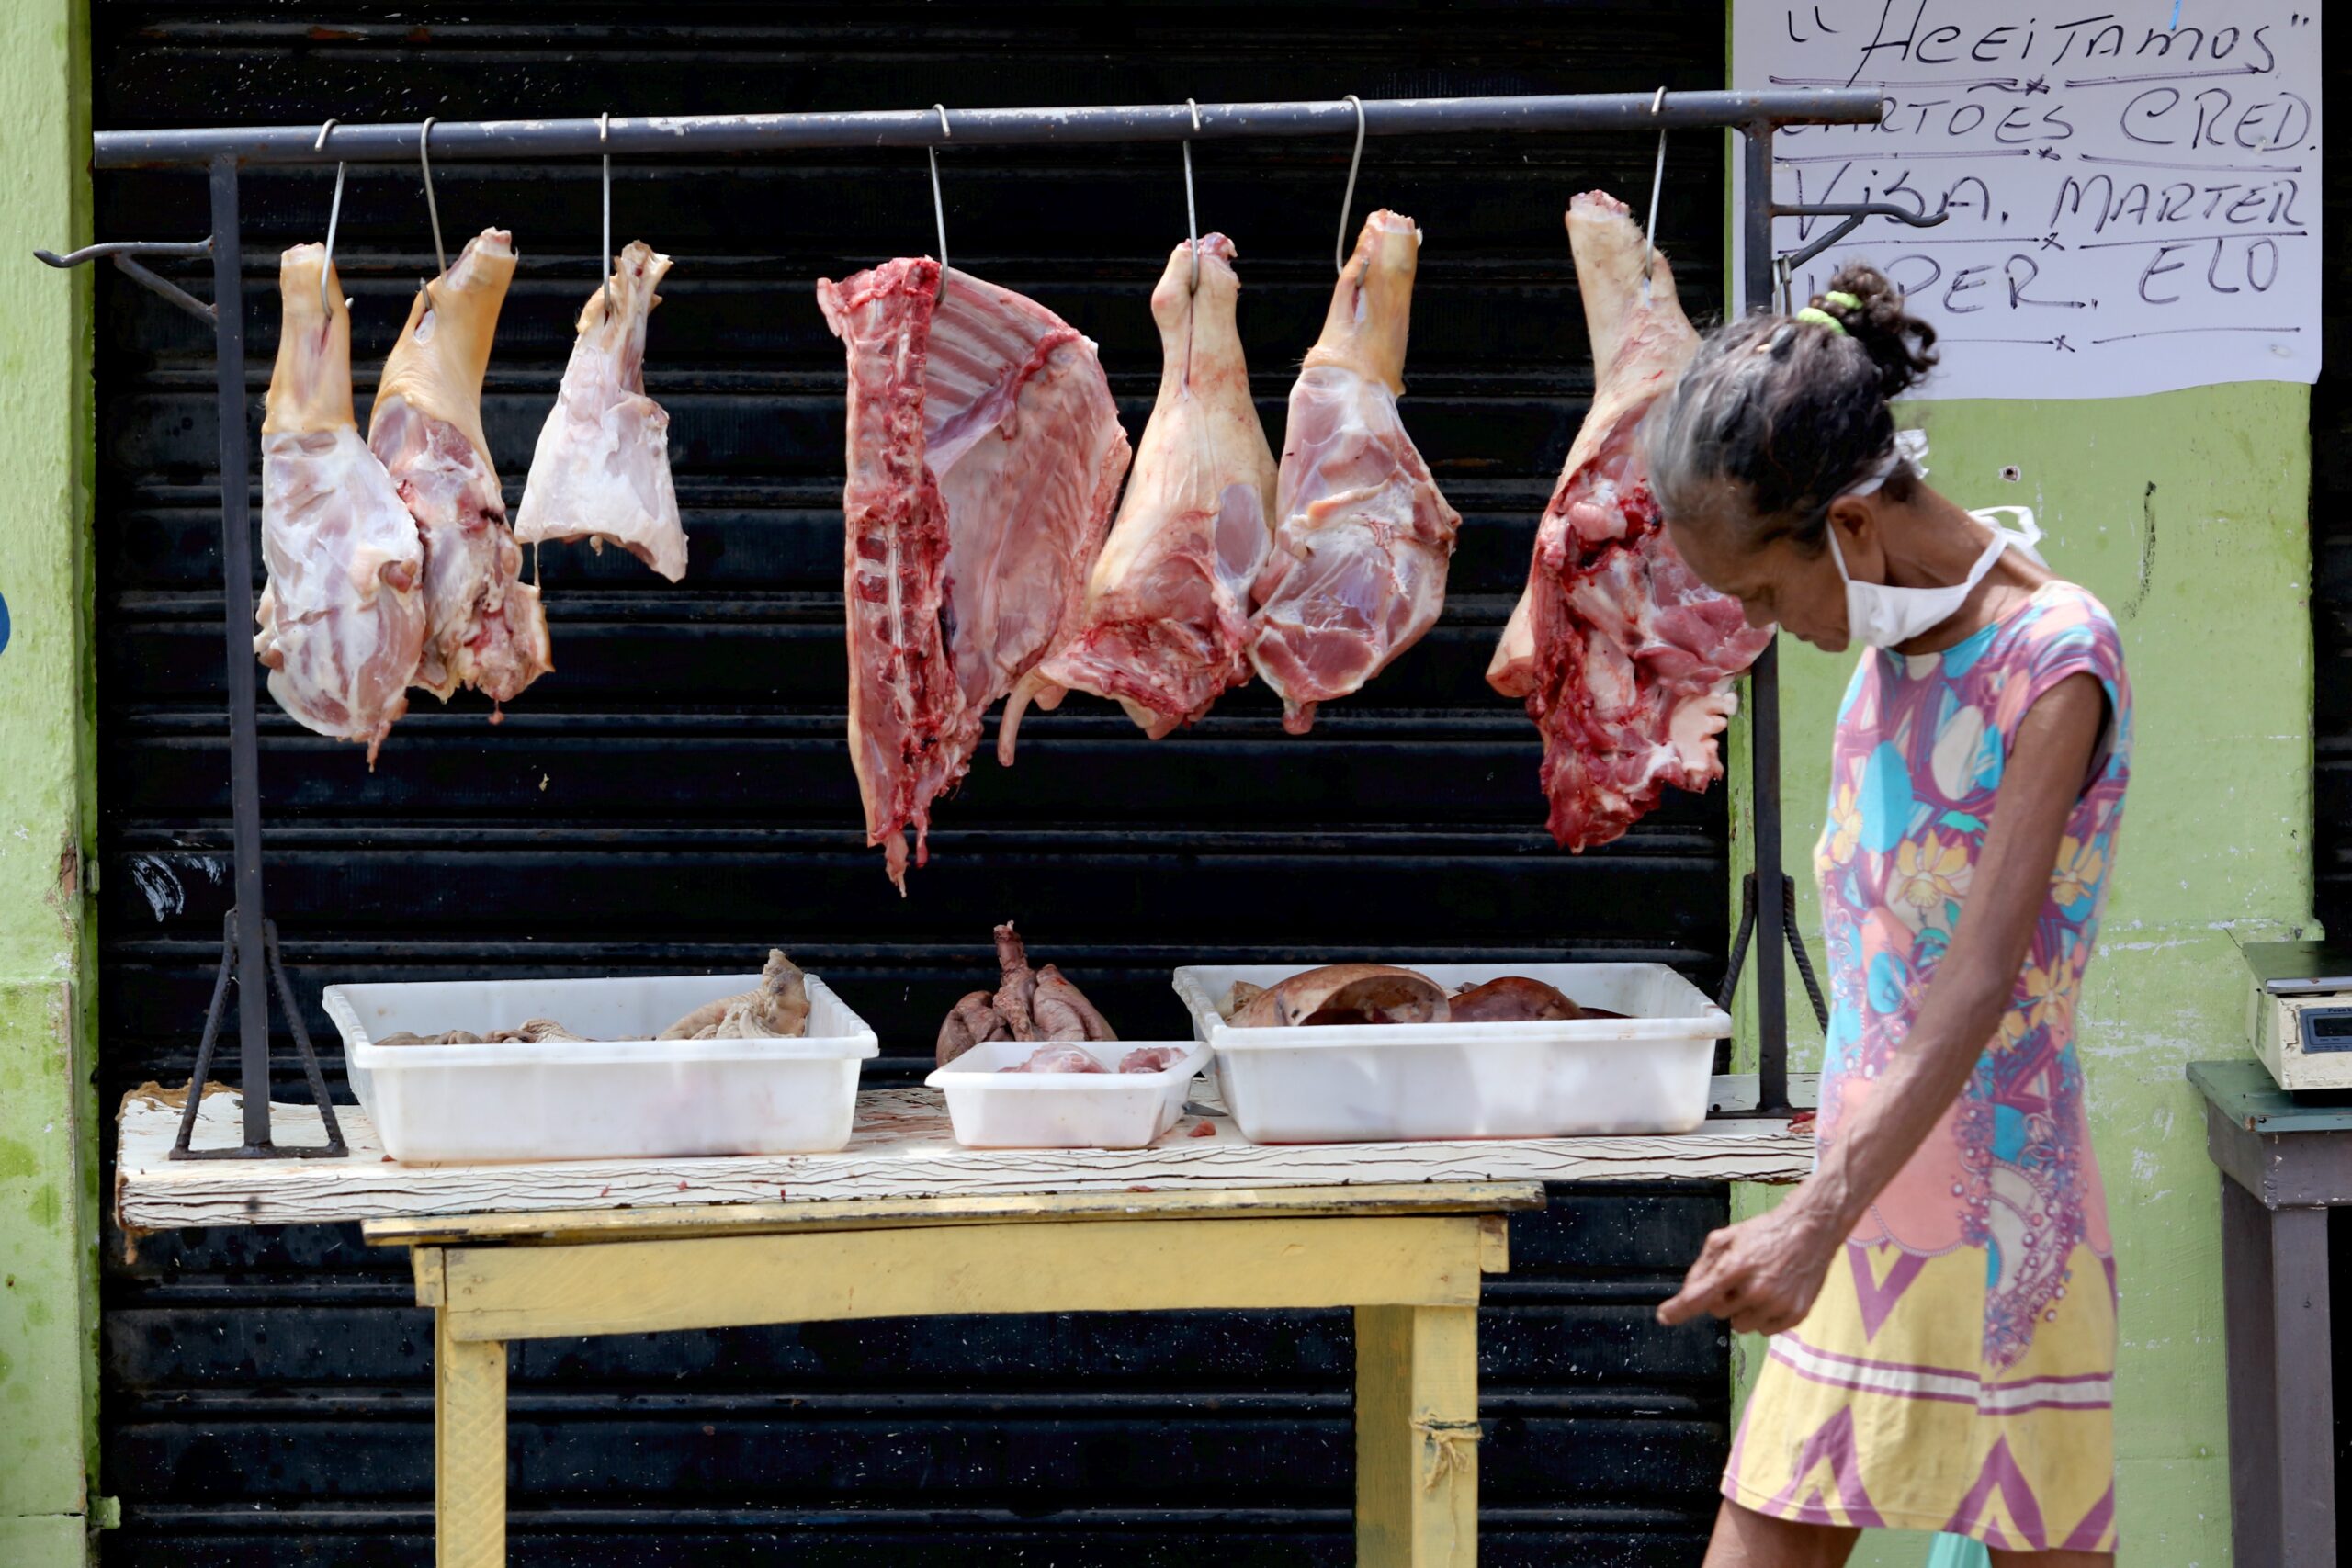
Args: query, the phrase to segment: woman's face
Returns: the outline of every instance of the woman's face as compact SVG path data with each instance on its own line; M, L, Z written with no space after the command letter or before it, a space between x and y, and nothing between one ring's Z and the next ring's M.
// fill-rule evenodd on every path
M1741 530L1700 521L1679 523L1668 518L1668 536L1690 567L1709 588L1739 600L1748 624L1760 628L1771 624L1829 653L1844 650L1849 640L1844 578L1827 547L1810 556L1789 537L1777 538L1759 547L1747 547L1739 537Z

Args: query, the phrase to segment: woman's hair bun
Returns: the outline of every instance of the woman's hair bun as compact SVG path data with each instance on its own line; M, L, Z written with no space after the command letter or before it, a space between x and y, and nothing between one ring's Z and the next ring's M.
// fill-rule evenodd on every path
M1905 294L1873 266L1851 262L1836 274L1825 293L1813 299L1811 304L1835 317L1849 337L1863 348L1879 370L1881 397L1895 399L1924 377L1939 359L1934 348L1937 334L1933 325L1907 312ZM1860 302L1849 305L1839 294Z

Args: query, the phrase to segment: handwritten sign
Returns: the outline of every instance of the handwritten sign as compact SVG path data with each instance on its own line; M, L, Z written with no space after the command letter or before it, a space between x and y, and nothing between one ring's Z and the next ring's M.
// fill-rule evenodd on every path
M1920 390L1929 397L2077 398L2127 395L2244 380L2314 381L2321 365L2321 26L2317 0L2117 0L2100 11L2018 0L1737 0L1733 25L1736 87L1859 87L1880 91L1886 106L1881 126L1784 129L1773 140L1774 197L1782 204L1885 202L1948 220L1926 230L1878 217L1790 275L1794 304L1821 290L1846 260L1866 260L1896 282L1941 334L1942 365ZM1839 220L1777 219L1775 257L1792 256Z

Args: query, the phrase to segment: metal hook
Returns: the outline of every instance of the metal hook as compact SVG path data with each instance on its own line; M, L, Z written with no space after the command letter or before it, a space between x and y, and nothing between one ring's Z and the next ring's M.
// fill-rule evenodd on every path
M609 280L617 276L611 243L611 186L609 152L601 155L602 172L602 254ZM599 145L608 143L609 111L599 113ZM613 312L613 289L608 286L605 288L605 318L609 321Z
M447 264L432 178L429 158L429 133L438 117L427 117L420 130L420 159L424 186L435 246L437 265L440 273L447 272Z
M1364 113L1361 99L1351 93L1342 100L1354 107L1356 121L1356 137L1343 203L1338 236L1335 245L1335 271L1344 274L1346 263L1348 226L1365 135Z
M949 263L944 215L944 207L936 155L936 144L926 147L933 197L939 256L939 275L934 295L934 307L943 301L946 291ZM933 108L939 117L944 139L952 138L952 129L944 105L935 103Z
M144 255L177 257L209 256L213 247L209 238L197 242L117 242L96 243L62 255L44 249L34 250L35 258L52 267L70 268L101 258L109 259L116 267L135 281L192 314L209 322L217 321L215 309L139 263L134 257Z
M1656 244L1668 136L1667 130L1662 128L1659 136L1651 196L1646 214L1646 224L1644 287L1646 293L1650 287L1657 251ZM1654 96L1651 111L1654 117L1660 114L1667 90L1662 85Z
M332 310L327 278L333 268L334 244L345 183L346 165L339 160L326 236L319 294L322 314L331 322ZM332 118L323 123L314 142L314 151L323 151L329 135L339 122Z
M1199 243L1193 167L1190 152L1190 139L1182 143L1187 209L1189 251L1191 261L1190 290L1196 294L1199 277ZM1202 128L1200 112L1194 100L1189 96L1186 102L1191 114L1193 130L1197 135Z

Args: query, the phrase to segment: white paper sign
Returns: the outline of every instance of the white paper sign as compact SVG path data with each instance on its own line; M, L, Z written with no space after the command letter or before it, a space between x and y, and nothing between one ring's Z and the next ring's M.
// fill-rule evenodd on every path
M1854 87L1879 90L1886 107L1881 126L1787 128L1774 136L1775 197L1783 203L1891 202L1948 220L1927 230L1876 217L1791 276L1792 304L1803 305L1847 259L1867 260L1898 283L1941 334L1942 365L1919 390L1927 397L2104 398L2243 380L2314 381L2321 365L2321 27L2317 0L2125 0L2068 7L2034 0L1736 0L1733 76L1737 88ZM1791 255L1839 220L1783 219L1774 224L1775 255Z

